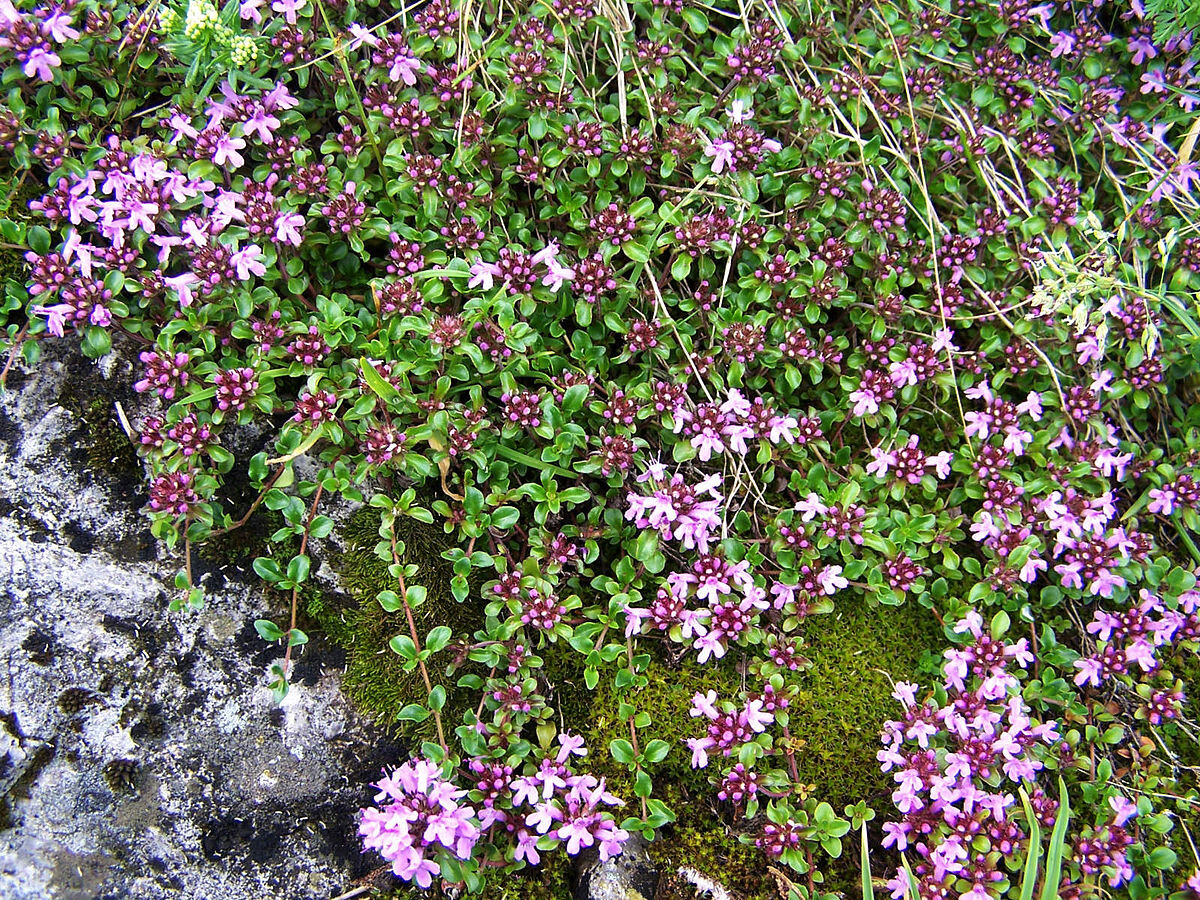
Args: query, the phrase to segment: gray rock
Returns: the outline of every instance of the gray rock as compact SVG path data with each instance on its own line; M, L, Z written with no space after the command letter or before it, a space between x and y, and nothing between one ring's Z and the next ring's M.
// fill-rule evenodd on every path
M61 396L72 391L121 402L135 423L144 399L130 393L131 366L115 357L98 367L51 340L43 361L30 373L13 372L0 401L0 805L0 897L16 900L119 898L326 898L350 889L375 870L378 861L359 852L355 818L382 766L399 763L402 748L375 732L348 708L339 690L340 656L314 639L294 667L294 684L282 709L273 707L265 672L282 651L259 640L252 620L283 614L269 609L255 575L196 562L205 575L207 606L199 613L169 613L172 579L180 564L152 539L140 508L147 500L139 478L95 472L86 461L87 428Z
M647 852L648 843L640 835L632 834L623 847L621 854L601 862L595 849L580 856L580 878L574 893L575 900L652 900L656 893L659 876Z

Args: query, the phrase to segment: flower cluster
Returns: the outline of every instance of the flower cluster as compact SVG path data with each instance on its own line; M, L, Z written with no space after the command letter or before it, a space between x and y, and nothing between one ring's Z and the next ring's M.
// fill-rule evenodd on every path
M982 618L972 611L953 630L970 642L946 651L942 685L933 697L919 702L917 684L897 683L893 696L904 706L904 718L885 723L879 760L896 784L891 798L904 818L884 824L884 845L916 854L913 866L922 898L952 892L978 900L988 900L993 884L1007 877L998 866L1026 836L1014 819L1015 788L1023 783L1035 782L1049 752L1061 739L1057 721L1037 721L1022 698L1019 674L1034 661L1025 638L1009 643L1003 639L1002 624L994 621L991 631L984 629ZM899 870L890 883L893 897L899 900L908 894L907 874Z
M146 9L105 0L0 2L0 62L9 89L0 116L0 318L9 354L0 382L57 338L73 341L134 393L121 407L145 468L153 533L188 555L265 511L277 520L254 570L284 596L309 597L316 572L363 532L373 570L346 578L379 628L349 624L312 602L313 625L352 646L351 665L398 656L406 677L374 691L375 668L345 682L381 720L404 722L421 754L381 781L378 805L362 815L363 842L413 884L477 890L484 878L555 863L550 848L612 856L629 836L736 838L808 883L845 891L842 837L875 813L849 796L832 809L839 783L866 785L892 810L885 841L910 856L923 898L1010 896L1030 851L1022 789L1045 834L1057 817L1045 771L1063 776L1071 813L1062 896L1075 900L1108 885L1184 886L1173 822L1198 800L1185 755L1195 692L1178 657L1197 643L1195 576L1177 564L1200 529L1200 419L1195 412L1198 166L1190 157L1198 90L1193 37L1153 4L984 2L834 4L816 19L790 5L595 4L592 0L523 0L498 7L433 0L406 18L370 4L181 0ZM284 645L270 684L282 693L306 634L260 626ZM715 799L672 810L662 799L706 779ZM846 722L842 733L795 714L801 700ZM885 673L893 678L904 716L884 727ZM947 635L955 636L932 695L918 697ZM175 584L192 607L204 597L185 561ZM849 708L813 692L835 668ZM859 615L881 623L875 634L839 635ZM890 802L879 786L879 761L894 780ZM331 508L371 518L344 528Z

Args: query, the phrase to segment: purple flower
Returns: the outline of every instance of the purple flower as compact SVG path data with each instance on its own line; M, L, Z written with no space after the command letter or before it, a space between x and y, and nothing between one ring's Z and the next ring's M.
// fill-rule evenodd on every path
M240 138L235 137L226 134L220 137L217 142L211 159L215 164L224 166L227 162L232 164L232 168L236 169L243 165L244 159L238 151L246 148L246 142Z
M50 306L34 306L31 311L36 315L47 316L47 330L56 337L63 337L65 325L70 315L74 313L75 309L70 303L60 303Z
M259 260L263 253L257 245L251 244L246 247L232 254L230 261L235 267L239 279L246 282L252 274L261 277L266 274L266 266Z
M735 147L731 141L710 142L705 149L705 155L712 158L711 169L714 174L720 174L728 166L732 164Z
M53 81L55 69L61 64L61 60L56 53L44 46L35 46L28 54L22 70L27 77L37 76L40 80L47 83Z
M51 13L43 18L41 25L42 34L61 44L80 37L80 32L73 28L71 16L68 12L55 8Z
M295 25L297 21L297 15L307 4L307 0L274 0L271 6L272 10L283 14L286 22L290 25Z

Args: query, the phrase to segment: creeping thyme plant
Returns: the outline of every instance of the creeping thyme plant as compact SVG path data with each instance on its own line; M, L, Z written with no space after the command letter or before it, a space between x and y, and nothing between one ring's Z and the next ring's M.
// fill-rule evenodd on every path
M1190 32L1160 24L1139 0L769 0L711 5L693 0L434 0L405 7L350 0L0 2L5 253L4 322L8 364L34 367L47 341L74 340L90 358L115 354L134 366L128 429L144 460L153 529L181 562L173 605L182 615L204 603L191 563L207 542L269 515L278 527L253 565L283 609L256 628L282 649L268 679L281 700L306 635L302 603L346 501L377 513L374 552L387 575L374 598L417 693L387 716L414 734L412 756L381 775L358 832L403 883L478 891L567 855L617 856L633 835L669 837L689 803L758 856L761 895L811 899L854 886L836 861L862 830L895 899L1032 897L1031 873L1053 897L1200 898L1195 685L1200 629L1200 422L1196 110L1200 100ZM893 714L851 726L880 734L875 772L891 787L834 808L804 776L807 654L834 616L856 604L934 622L920 671L895 677ZM614 697L609 738L562 701L566 671L576 692ZM443 529L442 570L414 563L404 538L413 522ZM671 731L644 706L659 680L693 684ZM442 588L465 614L433 622L421 608ZM1060 835L1040 869L1042 839Z

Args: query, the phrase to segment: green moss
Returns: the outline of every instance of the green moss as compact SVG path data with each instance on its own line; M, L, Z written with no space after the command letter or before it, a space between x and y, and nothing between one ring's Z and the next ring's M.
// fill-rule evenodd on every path
M306 611L329 637L346 650L348 661L342 687L357 707L381 724L391 724L404 705L426 701L426 690L418 671L405 672L402 660L388 647L392 636L410 631L403 612L386 612L377 601L379 591L400 589L387 570L387 563L373 553L379 538L380 512L366 507L354 515L341 532L348 550L338 558L330 561L347 593L341 596L315 594L306 597ZM453 543L439 528L407 519L397 521L398 537L404 544L403 561L421 566L415 582L427 588L427 600L413 610L417 633L422 636L438 625L449 625L456 635L472 634L482 625L482 605L475 590L467 601L459 604L450 592L451 566L440 554ZM442 678L449 697L442 716L448 730L457 725L474 698L455 688L452 680ZM413 729L414 738L429 739L436 733L432 719ZM431 665L430 676L436 679L445 665Z
M700 665L688 658L675 667L660 660L652 661L646 671L649 682L645 689L621 694L610 681L601 681L592 697L586 737L590 751L588 771L606 778L612 791L634 804L631 774L610 759L608 745L615 738L629 739L628 724L618 716L622 698L650 716L653 725L641 739L660 738L672 747L666 759L652 770L655 797L669 805L678 819L657 837L650 851L661 873L672 873L680 866L691 866L712 875L747 900L773 896L764 878L765 861L759 850L739 842L737 832L726 820L727 812L719 807L707 769L693 769L684 740L699 733L696 720L689 715L693 694L715 689L720 697L734 697L743 683L731 660Z
M607 747L613 739L629 737L628 726L618 714L622 698L650 716L652 736L667 741L672 752L652 772L656 796L672 808L678 820L660 834L651 851L661 871L669 873L689 865L716 878L746 900L774 896L765 858L753 846L739 842L739 831L716 798L709 771L692 769L684 741L698 732L689 710L693 694L715 689L720 697L734 697L744 684L733 658L701 666L688 659L677 665L657 658L646 669L647 687L623 694L606 678L592 692L585 687L582 658L560 644L543 653L545 690L559 720L583 733L591 750L587 768L632 805L636 803L629 772L611 760ZM880 728L897 711L890 695L893 681L915 678L926 650L943 646L941 630L932 613L912 603L899 608L873 607L861 599L846 598L830 616L813 616L804 629L811 668L794 676L799 691L790 716L801 782L838 811L862 799L878 807L887 803L888 784L875 759ZM394 635L408 632L403 612L386 613L375 599L381 589L397 589L374 550L380 521L378 511L364 508L342 530L347 552L331 562L347 593L306 597L307 612L327 634L348 651L344 689L354 703L382 724L394 724L397 710L426 698L418 673L407 673L387 644ZM439 623L450 625L456 634L473 633L481 625L482 605L478 599L455 603L449 588L451 569L440 553L451 543L440 529L404 519L405 561L418 562L429 599L413 612L421 635ZM564 854L548 854L539 869L493 881L484 896L490 900L537 900L569 896L572 863ZM818 861L830 889L854 890L857 885L857 863L849 849L838 862ZM447 686L450 698L443 716L450 729L477 696ZM422 723L412 736L425 740L432 737L433 722Z
M800 689L791 711L791 732L803 744L796 757L801 781L813 785L816 797L830 803L839 814L845 806L863 800L877 807L888 800L889 782L880 771L876 758L882 724L896 715L899 708L891 696L893 682L913 679L928 648L940 648L945 642L933 613L912 602L900 607L870 606L863 598L840 599L834 613L809 619L805 629L806 652L813 665L798 681Z
M85 449L87 454L88 466L93 470L116 476L128 476L141 473L141 464L131 440L120 426L110 397L89 397L82 394L73 394L68 391L59 398L59 402L65 407L74 411L87 426Z
M708 821L698 825L677 826L666 839L655 843L651 851L660 872L667 882L658 892L661 896L667 888L669 897L696 897L694 889L674 875L680 867L690 867L715 880L744 900L774 900L780 896L767 872L769 863L760 850L751 845L739 842L737 834L710 816Z

